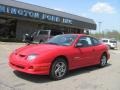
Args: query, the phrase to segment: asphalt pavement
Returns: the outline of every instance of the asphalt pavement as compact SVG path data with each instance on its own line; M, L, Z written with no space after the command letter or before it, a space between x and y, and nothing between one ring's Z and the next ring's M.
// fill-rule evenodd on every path
M0 42L0 90L120 90L120 47L120 43L117 50L110 50L111 57L109 61L107 66L103 68L99 68L95 66L85 68L74 70L69 73L66 78L58 81L51 81L48 76L35 75L31 75L22 73L15 71L8 66L8 60L9 54L17 48L20 47L24 45L23 43L8 43Z

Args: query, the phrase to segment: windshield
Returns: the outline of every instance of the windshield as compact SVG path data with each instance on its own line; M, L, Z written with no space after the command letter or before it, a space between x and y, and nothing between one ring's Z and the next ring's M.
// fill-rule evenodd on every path
M67 46L71 45L74 41L76 39L77 35L72 35L68 34L70 35L58 35L52 38L46 42L44 43L49 44L63 45Z
M102 42L108 42L108 40L102 40Z
M110 40L110 43L116 43L118 42L114 40Z
M39 35L48 35L49 31L45 30L41 30L39 33Z

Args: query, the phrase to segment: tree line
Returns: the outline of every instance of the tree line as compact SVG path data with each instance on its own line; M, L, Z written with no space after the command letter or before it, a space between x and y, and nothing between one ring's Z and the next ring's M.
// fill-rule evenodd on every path
M116 30L114 30L105 32L100 33L96 33L92 34L94 33L89 34L95 37L100 39L101 38L110 38L115 39L119 41L120 41L120 32Z

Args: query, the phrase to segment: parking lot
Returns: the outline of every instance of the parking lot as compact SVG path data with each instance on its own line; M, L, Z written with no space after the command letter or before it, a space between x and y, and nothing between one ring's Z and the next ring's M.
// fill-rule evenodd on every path
M8 66L8 58L10 53L16 48L25 45L22 43L8 43L0 42L0 90L120 90L120 43L117 50L110 50L111 57L109 61L107 66L103 68L99 68L96 66L89 67L80 69L74 70L69 73L66 78L58 81L51 81L48 76L34 75L30 75L22 73L15 71Z

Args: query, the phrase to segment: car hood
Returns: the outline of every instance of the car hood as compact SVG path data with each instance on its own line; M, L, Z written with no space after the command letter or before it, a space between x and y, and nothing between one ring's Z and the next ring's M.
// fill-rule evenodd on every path
M50 52L54 50L58 50L57 51L60 49L61 51L61 49L67 47L65 46L56 45L44 44L34 44L32 45L28 45L18 49L16 51L17 54L25 55L34 54L38 54Z

